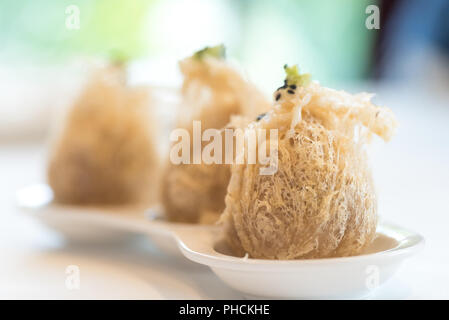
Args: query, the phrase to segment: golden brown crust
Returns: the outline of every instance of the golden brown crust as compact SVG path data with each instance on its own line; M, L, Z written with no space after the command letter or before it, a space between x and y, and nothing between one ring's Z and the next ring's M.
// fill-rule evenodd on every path
M175 165L170 163L167 169L161 186L162 196L162 202L167 216L171 221L193 223L214 223L225 207L224 200L226 193L226 189L230 176L230 171L229 166L212 164L211 165L201 164L185 164ZM215 216L214 220L211 215ZM206 215L209 217L202 217Z
M120 74L114 73L118 70L112 69L99 70L90 81L68 114L63 127L56 139L50 155L48 167L48 181L54 192L55 200L62 203L79 204L123 204L150 200L152 188L156 186L158 159L153 140L154 128L148 108L149 104L148 90L144 88L133 88L125 86Z
M200 120L202 131L210 128L221 129L229 123L233 115L246 115L254 119L261 110L267 110L269 105L265 98L235 70L222 60L208 57L201 61L190 58L181 61L180 68L185 78L182 89L184 104L177 127L187 129L192 136L192 120ZM197 223L212 223L217 220L225 207L224 200L230 176L230 166L225 164L185 164L175 165L169 162L163 174L161 192L161 201L167 216L171 221Z
M278 171L272 175L259 175L260 164L234 165L226 199L226 208L221 219L225 227L225 237L229 245L240 255L247 253L254 258L277 259L315 258L357 255L374 239L377 222L377 209L376 196L364 146L368 136L373 132L386 139L390 138L395 126L394 118L388 109L376 107L359 96L352 96L313 84L306 88L299 88L294 94L287 94L278 98L279 102L261 121L253 123L249 127L279 129L278 152ZM379 112L385 114L383 120L379 120ZM362 126L367 130L362 132Z

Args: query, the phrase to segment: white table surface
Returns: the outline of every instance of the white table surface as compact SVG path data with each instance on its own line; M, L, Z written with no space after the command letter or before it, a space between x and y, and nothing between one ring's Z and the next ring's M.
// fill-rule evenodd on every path
M54 234L29 217L21 215L14 206L13 199L15 191L23 185L44 181L45 149L43 144L19 143L0 144L0 298L75 298L194 299L242 299L243 295L227 287L207 268L161 253L143 238L129 243L106 246L67 246ZM401 123L400 130L392 142L386 145L377 142L373 147L372 161L379 197L379 212L383 219L405 226L421 233L427 239L426 247L421 253L407 261L392 280L374 294L371 298L400 299L449 299L449 109L447 97L430 101L423 97L418 98L408 97L409 90L399 93L385 90L380 101L392 107ZM67 265L79 265L81 278L79 290L68 290L65 285L66 276L65 272Z

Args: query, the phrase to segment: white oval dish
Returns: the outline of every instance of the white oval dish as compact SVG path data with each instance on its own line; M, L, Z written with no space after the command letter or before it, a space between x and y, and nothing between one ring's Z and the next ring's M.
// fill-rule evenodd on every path
M214 238L211 233L205 230L191 234L185 231L176 233L179 245L184 255L191 260L208 266L226 283L231 287L251 297L298 299L324 299L361 298L368 295L375 289L383 284L393 276L402 262L420 249L424 243L423 238L417 234L395 226L383 223L378 228L377 238L364 254L351 257L282 261L242 258L226 255Z
M63 205L54 203L52 190L47 184L35 184L20 189L16 194L16 204L23 212L36 219L42 224L64 236L68 241L79 242L109 242L122 241L137 233L141 232L140 227L146 224L144 216L144 208L124 206L114 207L106 207Z
M146 234L154 244L165 252L174 255L184 257L179 249L172 231L179 227L190 228L194 225L176 224L162 220L157 210L146 211L147 207L129 206L83 206L58 204L53 202L53 192L47 184L40 183L27 186L17 191L15 201L18 208L27 215L35 219L43 225L60 234L69 242L84 243L108 243L124 241L138 234Z
M218 226L195 225L172 223L159 219L158 210L146 210L146 218L142 208L117 207L113 209L63 206L52 203L51 190L45 185L40 184L24 188L17 193L17 204L45 224L70 237L92 241L97 240L107 241L137 233L147 234L155 244L169 253L182 254L192 261L209 266L216 275L231 287L251 297L298 299L362 298L391 278L405 259L418 251L424 244L424 239L418 234L400 227L385 223L379 225L376 239L362 255L350 257L303 260L267 260L236 257L229 254L229 251L219 237L220 230Z

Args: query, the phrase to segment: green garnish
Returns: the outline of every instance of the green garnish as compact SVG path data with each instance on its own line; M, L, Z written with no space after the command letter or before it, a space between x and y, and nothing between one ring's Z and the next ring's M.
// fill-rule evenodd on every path
M311 79L311 78L310 74L300 74L297 65L290 67L286 64L285 63L284 68L286 74L286 78L285 81L286 85L306 86L310 83Z
M216 58L220 59L224 59L225 57L225 46L222 44L212 47L206 47L203 49L196 52L193 56L196 59L200 60L207 56Z
M116 50L111 50L109 56L110 56L110 60L113 65L120 66L124 66L131 60L130 56L123 52L124 51Z

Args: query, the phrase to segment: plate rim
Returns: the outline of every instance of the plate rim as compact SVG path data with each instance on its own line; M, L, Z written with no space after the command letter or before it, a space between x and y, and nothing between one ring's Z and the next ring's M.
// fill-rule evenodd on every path
M327 266L347 264L364 261L366 263L382 260L387 260L404 259L416 253L425 246L425 238L418 233L388 222L383 222L379 224L378 229L383 230L388 230L396 233L400 232L404 234L404 238L400 240L396 247L379 252L372 253L354 256L307 259L285 260L256 259L241 257L235 257L223 254L214 250L215 254L212 255L191 250L181 239L176 239L179 247L184 255L190 260L214 268L226 269L260 271L264 269L267 271L295 271L298 267L311 266ZM384 232L378 232L385 234Z

